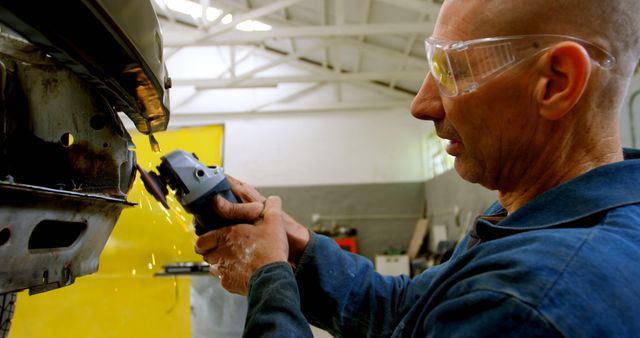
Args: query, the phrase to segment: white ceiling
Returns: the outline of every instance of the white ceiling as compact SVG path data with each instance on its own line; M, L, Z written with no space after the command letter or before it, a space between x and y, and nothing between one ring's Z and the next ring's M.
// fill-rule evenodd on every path
M392 107L407 107L427 72L423 40L430 35L441 1L435 0L204 0L194 3L201 8L215 7L223 13L211 21L206 19L206 13L195 13L196 18L170 9L172 0L155 0L154 5L159 15L164 35L165 57L174 86L172 93L172 121L185 116L209 116L276 111L280 112L319 111L345 111L378 108L382 105ZM257 20L273 27L267 31L243 31L236 29L236 25L247 20ZM253 104L244 104L230 97L242 97L242 91L250 92ZM225 14L233 14L233 21L223 25ZM354 95L354 88L372 95ZM322 97L314 101L309 96ZM225 106L225 96L230 98Z

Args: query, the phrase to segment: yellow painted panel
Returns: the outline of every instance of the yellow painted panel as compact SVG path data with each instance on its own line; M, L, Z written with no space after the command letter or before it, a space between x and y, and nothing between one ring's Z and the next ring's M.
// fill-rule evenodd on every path
M184 261L201 261L201 257L194 253L195 236L191 222L191 217L183 211L175 200L169 200L170 210L164 210L144 189L138 175L128 199L139 204L123 212L101 256L98 274L78 278L71 286L30 297L26 291L19 293L15 314L9 338L37 338L46 337L57 338L158 337L185 338L191 336L190 313L190 279L186 277L154 277L154 273L162 271L162 264ZM198 127L160 133L156 135L163 151L158 155L150 150L147 136L136 134L133 138L136 145L138 163L148 170L158 165L162 154L178 149L195 152L203 163L210 165L221 165L222 153L223 126Z

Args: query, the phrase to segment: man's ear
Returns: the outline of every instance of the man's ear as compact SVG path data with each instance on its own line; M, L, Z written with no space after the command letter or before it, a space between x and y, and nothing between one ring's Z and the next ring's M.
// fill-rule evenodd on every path
M561 118L573 108L581 97L587 85L590 74L591 67L590 58L585 49L580 45L574 42L561 42L545 53L544 57L540 58L538 65L541 70L536 87L536 97L540 110L540 114L545 118L551 120L556 120Z

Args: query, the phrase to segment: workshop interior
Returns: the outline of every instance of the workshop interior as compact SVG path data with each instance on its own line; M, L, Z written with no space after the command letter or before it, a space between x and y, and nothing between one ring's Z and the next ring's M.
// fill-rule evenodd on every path
M370 259L380 274L413 276L446 260L479 214L495 200L495 193L463 181L453 170L453 158L447 154L431 123L417 123L408 110L427 72L424 40L431 35L442 0L146 0L0 1L0 6L0 126L0 337L241 337L246 313L246 298L226 292L194 249L197 234L206 232L217 216L204 211L213 193L234 201L225 174L253 184L264 196L279 195L287 212L314 232L332 237L344 249ZM637 148L640 144L640 78L635 76L619 119L623 146ZM328 333L313 327L315 337L329 337Z

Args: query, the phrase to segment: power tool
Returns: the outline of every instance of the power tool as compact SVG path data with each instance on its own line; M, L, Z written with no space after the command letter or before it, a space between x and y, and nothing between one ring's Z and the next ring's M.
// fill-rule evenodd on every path
M221 217L214 212L212 199L216 193L232 203L239 203L231 190L231 186L225 175L223 167L207 166L200 162L196 155L182 150L176 150L160 158L162 163L157 167L157 173L153 171L146 171L136 164L137 168L141 174L141 178L147 191L167 209L170 208L166 198L169 192L168 187L172 189L178 201L184 208L188 212L194 216L196 234L200 235L208 231L220 228L227 225L231 225L233 221Z

